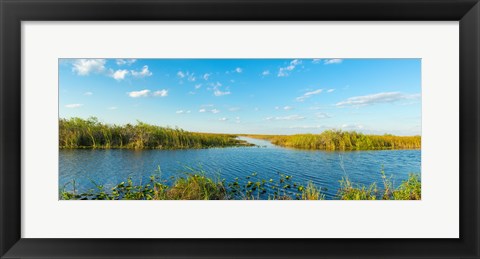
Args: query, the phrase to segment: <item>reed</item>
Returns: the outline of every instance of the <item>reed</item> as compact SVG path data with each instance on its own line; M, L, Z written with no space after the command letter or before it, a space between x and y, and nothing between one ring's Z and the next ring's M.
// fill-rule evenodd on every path
M120 126L101 123L94 116L87 119L76 118L66 119L59 119L59 147L67 149L84 148L99 148L104 149L115 148L138 149L176 149L224 147L239 146L246 146L251 145L244 141L236 139L237 135L227 134L199 133L185 131L181 129L177 128L162 127L139 122L136 125L128 124Z
M208 177L204 171L192 172L185 173L177 178L172 178L170 185L158 175L152 175L148 183L135 185L130 177L107 191L103 185L95 184L95 188L82 193L78 192L74 181L65 185L60 191L59 196L61 200L325 200L324 190L310 181L303 185L292 180L292 176L278 174L277 179L259 179L256 173L249 174L243 179L236 178L232 181L227 183L224 179ZM421 183L418 175L412 174L394 190L390 178L383 178L384 189L380 192L375 182L367 186L352 183L346 176L340 180L340 187L335 198L341 200L421 200Z
M289 147L303 149L335 151L371 150L383 150L406 149L421 149L421 136L396 136L387 134L383 135L367 135L353 131L327 130L319 134L307 134L285 135L244 135L246 136L259 139L267 140L276 145L284 147Z

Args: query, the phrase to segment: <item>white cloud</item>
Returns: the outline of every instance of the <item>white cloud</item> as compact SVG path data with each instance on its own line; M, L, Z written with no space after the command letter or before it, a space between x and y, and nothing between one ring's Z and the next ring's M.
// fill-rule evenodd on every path
M220 96L232 94L231 93L230 91L221 91L217 89L217 90L214 91L214 95L216 96Z
M67 108L78 108L84 105L82 104L68 104L64 106Z
M320 113L316 113L316 117L320 119L323 119L329 118L333 117L329 114L322 112L318 112Z
M203 79L206 80L208 80L211 75L212 74L206 73L203 75Z
M219 121L225 121L229 120L225 117L221 118L219 118Z
M340 107L349 106L358 107L376 104L383 103L391 103L403 100L415 99L420 97L420 94L405 94L398 92L383 92L381 93L373 94L369 95L352 97L345 100L337 103L336 105Z
M144 89L144 90L128 92L127 94L131 97L133 98L146 97L150 94L151 91L147 89Z
M264 76L266 76L270 75L270 71L268 70L266 70L262 72L263 77Z
M305 117L298 115L288 115L290 116L278 117L267 117L266 120L301 120L305 119Z
M290 106L284 106L283 109L289 111L287 110L291 110L294 108Z
M192 112L189 110L178 110L177 109L176 114L188 114Z
M313 58L312 63L317 64L321 62L321 59L314 59Z
M328 89L327 92L328 93L334 92L336 90L334 89Z
M143 67L141 71L130 70L132 71L130 71L132 75L133 76L139 78L147 77L152 75L154 74L150 71L149 70L147 65L146 65L144 66Z
M196 89L197 89L201 88L202 84L197 84L193 87Z
M238 111L241 109L238 107L232 107L228 109L229 111L234 112Z
M359 124L344 124L340 127L344 130L361 130L365 128L363 125Z
M203 105L201 109L198 111L201 113L205 113L207 112L215 114L220 113L220 110L213 108L215 109L208 109L203 107L213 107L213 105Z
M111 106L113 107L109 107L106 109L111 110L117 110L118 108L119 107Z
M297 59L295 59L291 61L289 65L285 67L281 67L277 75L279 77L284 77L289 75L289 72L293 71L296 67L302 63L302 61Z
M194 73L191 73L191 74L187 72L188 77L187 80L191 82L195 82L196 80L196 76L195 78Z
M91 92L86 92L82 95L89 96L93 95L93 93Z
M92 72L99 73L104 71L105 69L106 60L104 59L75 59L73 63L72 71L76 73L77 75L81 75L83 76L88 75Z
M237 123L238 123L242 122L240 121L240 117L237 116L235 119L236 124Z
M179 78L184 78L186 76L185 73L181 72L183 71L179 71L178 70L177 75Z
M118 70L114 72L111 75L115 80L120 81L124 79L125 77L129 72L128 70Z
M136 62L136 59L116 59L116 64L120 66L125 65L131 65Z
M339 64L343 62L343 60L341 59L326 59L328 60L324 60L324 64L326 65L333 64Z
M164 97L168 96L168 90L164 89L156 91L155 91L153 95L156 96L160 97Z
M235 72L240 73L242 73L243 69L239 67L238 66L235 70Z
M313 96L314 95L320 94L323 90L324 89L318 89L316 90L304 93L302 96L296 98L297 101L302 102L307 99Z

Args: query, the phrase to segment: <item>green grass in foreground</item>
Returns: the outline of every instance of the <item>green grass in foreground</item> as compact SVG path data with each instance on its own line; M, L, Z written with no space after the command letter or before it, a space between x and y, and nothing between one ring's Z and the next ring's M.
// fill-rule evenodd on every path
M336 150L344 151L359 150L381 150L404 149L421 149L421 136L395 136L386 134L384 135L367 135L353 131L327 130L319 134L307 134L285 135L244 135L246 136L259 139L267 140L276 145L284 147L288 147L304 149L321 150L335 151Z
M66 119L59 119L59 148L101 148L105 149L112 148L141 149L176 149L221 147L242 146L252 145L246 142L236 139L237 135L227 134L199 133L185 131L181 129L175 128L161 127L140 122L135 125L127 124L122 126L105 124L100 122L94 117L87 119L76 118Z
M291 176L280 174L277 180L258 179L256 173L246 176L245 181L240 182L238 178L228 183L224 180L207 177L202 171L197 173L186 173L184 177L175 178L170 185L156 176L151 176L148 183L141 185L134 185L132 179L130 178L107 191L103 186L97 185L96 190L90 190L84 193L76 193L75 188L75 182L71 183L72 191L67 191L68 183L60 191L60 199L65 200L258 200L262 199L275 200L324 200L325 196L321 188L310 182L303 185L293 182ZM421 183L418 175L412 174L394 190L391 180L387 178L382 169L383 191L379 191L375 182L368 186L354 184L347 178L342 178L336 199L345 200L421 200Z

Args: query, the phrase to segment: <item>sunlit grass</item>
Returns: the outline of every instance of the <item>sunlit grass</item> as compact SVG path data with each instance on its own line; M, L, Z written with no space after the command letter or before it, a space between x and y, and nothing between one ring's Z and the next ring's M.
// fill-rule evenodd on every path
M101 148L105 149L112 148L141 149L177 149L200 148L223 147L240 146L251 145L246 142L238 139L236 135L228 134L198 133L185 131L178 128L174 128L162 127L139 122L135 125L127 124L122 126L106 124L99 122L97 118L93 117L87 119L75 118L59 120L59 148Z
M267 140L276 145L284 147L288 147L304 149L323 150L333 151L337 150L341 151L364 150L383 150L406 149L421 149L421 136L395 136L386 134L384 135L367 135L353 131L327 130L319 134L307 134L285 135L244 135L246 136L259 139Z
M134 184L131 178L114 186L107 191L104 186L95 184L96 188L82 193L78 192L74 181L63 186L60 191L60 199L65 200L325 200L323 189L310 181L305 184L301 184L292 180L292 176L280 174L274 179L260 179L255 172L242 179L236 178L228 183L224 180L206 176L205 172L187 172L176 178L172 178L170 185L158 175L151 176L149 182L144 184ZM421 183L418 175L412 174L394 190L391 180L386 178L382 169L383 190L380 192L375 182L367 186L353 183L346 177L342 178L335 199L344 200L421 200Z

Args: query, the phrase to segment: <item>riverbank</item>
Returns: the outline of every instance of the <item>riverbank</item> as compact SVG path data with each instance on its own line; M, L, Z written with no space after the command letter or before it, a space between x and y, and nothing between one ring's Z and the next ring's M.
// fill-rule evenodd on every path
M93 117L87 119L76 118L66 119L59 119L59 147L62 149L160 149L164 150L175 149L196 149L220 147L253 146L253 145L245 141L237 139L237 135L229 134L200 133L190 132L177 128L162 127L141 122L134 125L128 124L120 126L107 124L99 122L97 118Z
M288 147L302 149L334 151L376 150L393 150L416 149L421 149L421 136L397 136L385 134L386 135L367 135L353 131L327 130L319 134L306 134L284 135L240 135L242 136L270 141L272 144L284 147Z
M158 176L152 175L148 183L135 185L130 177L108 190L102 185L96 185L96 189L92 189L86 192L80 193L76 192L76 185L75 180L63 186L59 194L61 200L325 200L325 195L322 188L309 181L303 184L297 183L292 176L281 174L275 179L259 179L255 173L248 175L243 179L236 178L228 183L223 179L208 178L204 172L188 172L183 176L171 180L170 184ZM340 186L337 192L336 200L421 200L421 184L419 175L412 174L396 188L394 188L391 179L387 177L382 169L382 189L380 190L375 182L367 186L353 183L346 176L339 180Z

